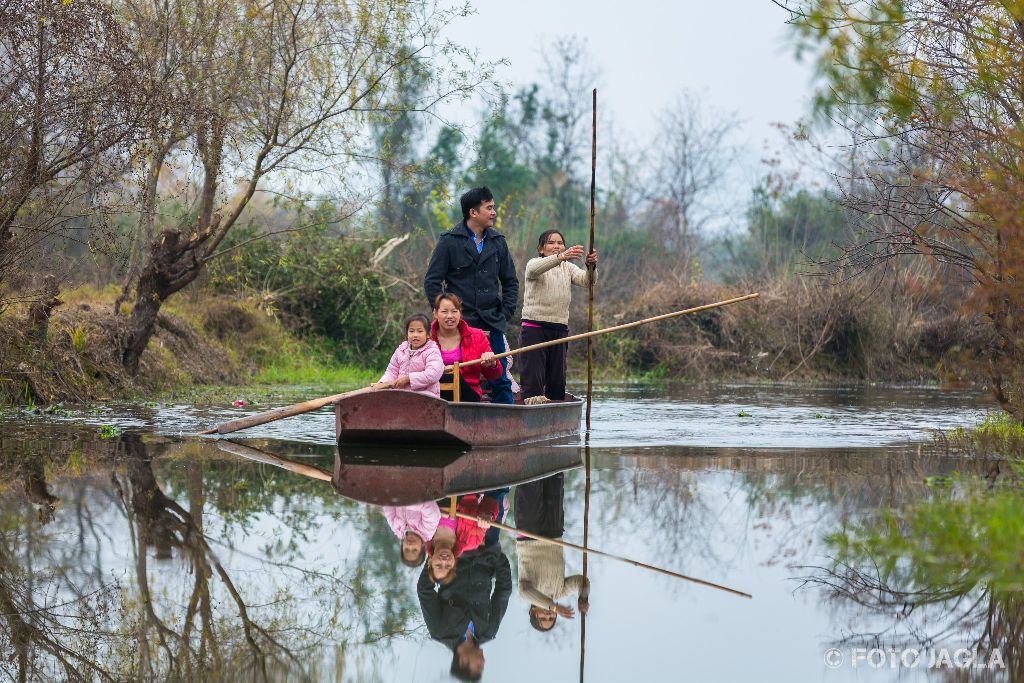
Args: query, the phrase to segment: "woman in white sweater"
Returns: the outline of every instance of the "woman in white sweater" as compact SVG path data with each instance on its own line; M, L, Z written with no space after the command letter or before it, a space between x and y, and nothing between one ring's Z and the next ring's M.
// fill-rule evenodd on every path
M563 235L555 229L542 232L538 242L538 255L527 263L525 274L525 287L520 346L526 346L569 336L568 322L572 284L584 288L588 283L588 272L569 262L584 255L584 248L578 245L566 249ZM561 344L520 354L522 396L523 400L536 396L544 396L551 400L565 400L566 344ZM586 263L597 264L597 253L593 250L586 258Z

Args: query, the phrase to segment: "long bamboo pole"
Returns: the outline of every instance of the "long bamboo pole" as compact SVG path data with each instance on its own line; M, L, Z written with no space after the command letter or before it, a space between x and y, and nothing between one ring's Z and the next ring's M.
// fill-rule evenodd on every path
M610 553L560 540L541 536L494 521L487 520L457 511L457 517L481 523L485 523L505 531L536 540L580 551L613 559L670 576L727 592L743 597L752 598L751 594L719 584L693 577ZM442 511L448 513L448 508Z
M370 386L348 392L311 400L219 424L212 428L198 432L201 436L215 433L224 434L313 411L347 397L373 392L387 387ZM633 322L527 346L493 355L495 359L516 355L527 351L539 349L627 329L654 322L712 309L752 299L758 297L760 293L753 293L747 295L657 316ZM460 368L482 363L482 358L459 363ZM453 366L447 366L445 371L451 371Z
M597 89L594 87L592 94L592 159L590 197L590 221L589 242L587 256L595 250L596 191L597 128ZM587 380L586 413L585 423L587 432L591 430L591 411L593 391L593 338L587 338ZM594 289L596 265L591 263L587 263L588 279L588 324L587 331L592 333L594 326Z
M759 293L753 293L713 303L664 314L624 324L531 345L493 355L492 358L497 359L529 351L589 338L636 327L642 325L704 311L753 299L759 297ZM464 367L481 363L484 359L475 359L459 363L460 367ZM450 370L452 366L446 366L446 371Z

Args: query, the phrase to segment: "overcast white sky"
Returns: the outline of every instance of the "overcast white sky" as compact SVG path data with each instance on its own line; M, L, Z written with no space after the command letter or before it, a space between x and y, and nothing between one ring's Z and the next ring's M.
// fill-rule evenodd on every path
M624 131L640 143L650 140L655 130L657 114L685 88L701 94L710 109L736 113L743 126L732 142L741 149L743 165L729 194L746 199L751 185L763 171L757 162L764 155L766 142L777 150L780 138L771 126L773 122L793 123L808 113L811 90L811 65L796 61L785 22L787 14L769 0L727 0L721 3L704 0L473 0L477 14L454 25L450 34L455 41L479 50L482 59L509 59L510 65L501 69L499 79L519 85L537 81L544 65L539 48L559 36L574 35L585 38L595 66L603 72L599 88L599 115L612 116L617 130Z

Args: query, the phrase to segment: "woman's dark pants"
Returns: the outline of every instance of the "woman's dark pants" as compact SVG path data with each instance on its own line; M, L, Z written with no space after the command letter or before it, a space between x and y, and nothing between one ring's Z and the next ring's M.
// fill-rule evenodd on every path
M523 399L543 395L549 399L561 401L565 399L566 366L566 344L559 344L547 348L526 352L519 355L521 395ZM520 347L568 337L568 331L537 327L525 327L521 327Z

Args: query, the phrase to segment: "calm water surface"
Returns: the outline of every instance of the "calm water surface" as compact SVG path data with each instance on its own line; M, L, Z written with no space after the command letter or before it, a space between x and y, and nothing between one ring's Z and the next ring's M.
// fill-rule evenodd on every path
M927 496L924 478L949 473L956 465L920 445L935 430L976 423L991 408L980 395L917 388L665 387L617 386L596 396L589 448L573 441L513 457L545 457L567 469L559 479L511 488L506 524L528 525L527 502L549 512L561 499L565 541L583 540L586 474L580 463L590 454L589 544L596 548L752 593L749 600L601 557L588 559L589 610L581 659L581 616L559 619L548 633L533 629L519 584L535 547L506 534L460 561L465 577L485 565L499 575L507 557L511 594L493 609L501 616L496 636L482 645L485 681L568 681L583 680L820 681L1010 680L1005 670L929 668L927 656L911 667L880 661L870 648L969 648L984 621L970 617L968 600L909 615L872 604L871 596L830 579L827 535L878 510ZM30 679L237 680L272 680L451 681L452 650L430 636L417 588L420 571L399 563L398 544L379 507L338 496L329 482L232 455L218 447L218 440L188 437L191 432L244 411L167 405L149 408L111 406L61 415L0 417L0 676L17 680L23 670ZM335 467L332 414L323 412L253 429L234 442L329 472ZM566 549L556 570L568 577L582 572L582 554ZM124 434L101 440L99 425L119 425ZM576 594L558 601L576 607ZM424 491L436 493L424 472ZM365 487L356 498L375 499Z

